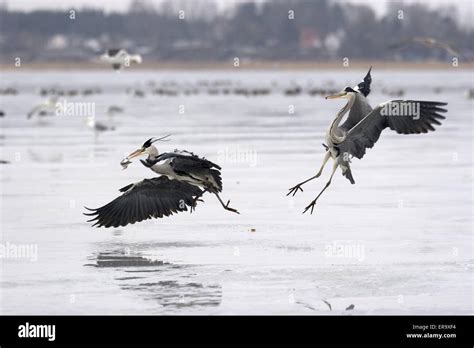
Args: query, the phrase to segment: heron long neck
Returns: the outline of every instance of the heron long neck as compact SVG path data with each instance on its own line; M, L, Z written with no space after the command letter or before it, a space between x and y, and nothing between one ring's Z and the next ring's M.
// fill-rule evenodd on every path
M159 155L159 153L156 147L152 145L149 150L149 154L148 159L151 160L155 160Z
M355 97L351 94L348 94L349 98L348 102L344 105L344 106L338 113L332 123L330 127L329 133L331 138L331 141L336 144L342 142L345 138L345 134L342 134L340 129L338 128L341 121L345 114L350 110L353 105L355 101Z

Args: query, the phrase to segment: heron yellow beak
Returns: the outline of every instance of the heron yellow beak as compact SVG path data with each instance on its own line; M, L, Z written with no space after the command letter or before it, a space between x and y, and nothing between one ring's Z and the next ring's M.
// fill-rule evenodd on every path
M336 94L327 96L326 95L325 99L333 99L345 97L347 94L347 92L343 91Z
M145 148L142 148L138 149L129 154L129 155L125 158L129 160L136 157L146 154L146 150Z

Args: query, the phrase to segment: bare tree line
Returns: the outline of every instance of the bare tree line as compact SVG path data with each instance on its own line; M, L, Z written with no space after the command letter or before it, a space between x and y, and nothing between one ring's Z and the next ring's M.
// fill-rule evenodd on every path
M449 54L442 50L416 46L400 50L389 49L390 44L416 37L431 37L447 42L456 47L468 58L473 58L474 33L472 29L460 27L455 10L448 7L443 10L432 10L421 4L405 4L401 2L390 2L387 13L381 18L377 18L372 8L364 5L321 0L279 0L260 3L240 2L221 12L213 0L194 1L184 0L163 2L157 7L148 2L134 0L126 13L108 12L91 9L60 11L35 11L27 13L0 9L0 60L7 61L18 56L31 61L72 59L83 62L106 48L122 47L142 53L148 61L163 60L223 61L235 57L259 60L329 60L344 57L355 59L392 59L405 60L430 59L448 59Z

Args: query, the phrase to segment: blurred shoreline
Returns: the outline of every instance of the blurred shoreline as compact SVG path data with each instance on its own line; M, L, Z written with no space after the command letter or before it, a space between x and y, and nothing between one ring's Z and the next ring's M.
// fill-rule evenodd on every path
M249 61L241 60L240 65L236 68L233 61L205 62L148 62L138 65L133 65L128 69L135 70L231 70L235 69L252 70L332 70L341 68L350 70L355 69L365 69L370 66L378 67L376 69L395 70L437 70L456 69L469 70L474 69L474 62L462 62L461 59L458 66L454 67L451 61L442 62L438 61L405 62L395 61L351 61L348 66L344 67L342 61L334 62L289 61ZM94 62L25 62L19 67L15 67L13 61L11 64L5 63L0 63L0 71L29 70L37 71L52 70L111 70L111 66Z

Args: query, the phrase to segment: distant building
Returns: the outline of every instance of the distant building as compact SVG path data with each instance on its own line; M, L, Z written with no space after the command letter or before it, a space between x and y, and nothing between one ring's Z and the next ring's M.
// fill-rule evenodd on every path
M54 50L62 50L68 47L69 46L68 39L63 35L58 34L56 35L55 35L49 39L47 45L47 49Z
M321 41L319 36L314 28L306 27L301 30L300 35L300 48L305 49L310 49L317 48L321 47Z

